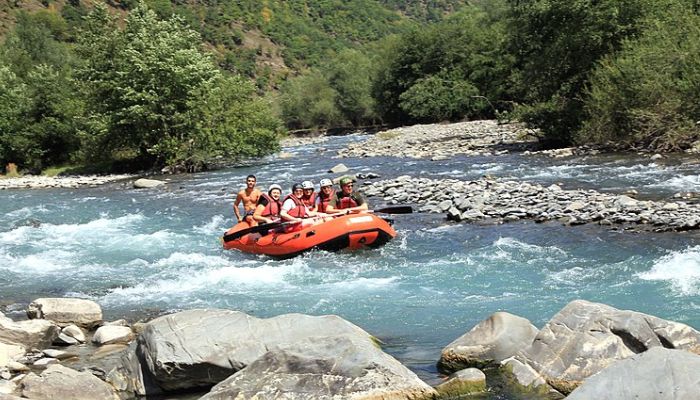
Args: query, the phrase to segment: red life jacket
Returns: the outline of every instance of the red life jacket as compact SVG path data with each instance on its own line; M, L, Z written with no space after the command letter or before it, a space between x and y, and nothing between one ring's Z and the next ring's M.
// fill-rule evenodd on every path
M267 200L267 204L260 216L267 217L279 217L280 212L282 203L278 200L274 200L271 196L262 192L261 197L263 197Z
M290 194L285 197L284 202L288 199L292 199L296 206L287 212L287 214L295 218L304 218L308 217L307 209L303 201L292 194Z
M326 209L331 200L335 195L335 192L332 188L329 197L324 197L323 192L319 193L319 200L320 198L318 209L317 211L324 213L326 212Z
M302 199L303 203L309 208L311 209L312 208L315 206L316 197L316 193L315 192L311 192L313 193L308 197L304 196Z
M359 205L354 198L353 194L351 194L347 196L342 196L342 193L341 193L337 202L338 209L345 209L353 207L357 207Z

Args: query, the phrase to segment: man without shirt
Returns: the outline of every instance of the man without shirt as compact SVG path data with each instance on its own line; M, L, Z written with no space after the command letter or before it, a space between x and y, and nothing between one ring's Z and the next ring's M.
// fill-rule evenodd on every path
M238 222L242 222L244 219L249 223L253 222L252 216L254 212L259 199L261 195L261 192L255 188L256 184L256 178L253 174L246 177L246 188L238 192L234 205L234 212ZM239 209L239 205L242 201L245 214L242 216Z

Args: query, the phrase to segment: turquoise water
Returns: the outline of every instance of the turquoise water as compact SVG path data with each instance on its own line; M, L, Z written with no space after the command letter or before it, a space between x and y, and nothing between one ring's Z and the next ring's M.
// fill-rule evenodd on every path
M394 216L398 237L380 250L333 254L318 252L283 261L222 250L218 237L232 224L232 200L247 174L256 173L261 184L279 183L288 188L294 180L312 179L318 182L328 168L342 161L356 172L376 172L387 178L403 175L472 179L486 174L545 183L560 183L566 188L591 187L606 191L639 190L640 197L665 198L678 191L700 191L700 178L692 159L676 159L661 164L642 157L607 156L562 160L520 156L457 158L442 163L388 158L333 160L334 149L362 137L350 136L292 151L292 159L266 159L256 165L175 177L165 189L133 190L127 182L94 188L0 191L0 302L9 314L19 316L26 303L39 296L84 296L100 303L108 319L131 318L196 307L220 307L240 310L263 318L282 313L337 314L357 324L385 342L385 349L432 384L439 380L434 366L443 347L495 311L504 310L526 317L540 327L570 300L585 299L650 314L700 327L700 237L697 233L647 234L614 231L593 225L571 227L525 222L489 226L447 223L438 215L419 214ZM380 199L370 199L378 207Z

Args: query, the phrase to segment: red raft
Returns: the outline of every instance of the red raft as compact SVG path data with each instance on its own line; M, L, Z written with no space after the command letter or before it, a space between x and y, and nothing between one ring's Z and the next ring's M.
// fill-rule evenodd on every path
M285 258L292 257L312 249L319 249L329 251L336 251L344 249L376 248L385 244L396 236L396 232L386 220L369 213L340 216L328 221L306 226L301 229L290 232L256 233L250 233L232 240L226 240L226 237L234 233L251 227L247 222L240 222L225 233L223 245L226 250L234 249L253 254L263 254L279 258Z

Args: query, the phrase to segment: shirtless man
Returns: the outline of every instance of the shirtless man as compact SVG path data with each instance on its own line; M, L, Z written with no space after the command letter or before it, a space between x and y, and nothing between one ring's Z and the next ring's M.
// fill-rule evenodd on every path
M249 222L253 222L252 216L255 210L258 200L261 196L261 192L255 188L256 184L256 178L253 174L246 177L246 188L238 192L234 205L234 212L239 223L242 222L244 218ZM239 209L239 205L242 201L245 213L242 217Z

